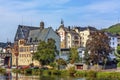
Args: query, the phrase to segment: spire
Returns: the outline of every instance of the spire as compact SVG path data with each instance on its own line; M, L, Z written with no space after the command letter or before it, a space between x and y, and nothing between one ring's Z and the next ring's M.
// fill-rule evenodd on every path
M64 24L64 22L61 18L61 24Z

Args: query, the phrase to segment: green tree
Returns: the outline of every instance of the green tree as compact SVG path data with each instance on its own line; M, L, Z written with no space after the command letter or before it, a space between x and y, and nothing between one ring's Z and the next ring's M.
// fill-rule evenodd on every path
M89 38L86 44L86 47L87 55L89 55L89 58L86 59L90 59L87 61L90 63L96 64L99 64L100 60L104 65L106 62L106 60L108 56L111 51L111 48L109 44L110 43L110 39L108 37L104 32L100 31L94 31L96 32L91 32L91 35L90 33Z
M58 71L60 68L60 66L66 66L67 63L66 62L63 58L60 58L56 60L56 61L58 65Z
M60 58L55 61L59 64L57 65L66 65L66 61L64 59Z
M54 62L56 55L57 52L55 51L57 51L55 43L55 40L51 39L50 40L49 38L47 42L43 41L40 41L39 46L38 44L37 50L33 56L33 57L34 60L38 60L42 67L44 65L48 65L53 62Z
M120 54L120 46L117 46L117 53Z
M117 65L119 68L120 66L120 45L119 47L118 45L117 50L115 50L115 54L117 62L118 62Z
M70 63L72 63L72 64L76 62L79 62L79 54L76 47L72 47L74 48L70 48L70 52L69 59Z
M89 61L90 59L87 49L84 54L83 60L85 64L89 65Z

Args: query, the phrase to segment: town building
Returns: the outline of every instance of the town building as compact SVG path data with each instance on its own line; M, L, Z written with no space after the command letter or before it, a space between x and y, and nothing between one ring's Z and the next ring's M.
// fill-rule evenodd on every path
M0 43L0 67L8 68L12 66L12 51L13 43L12 43L8 41L7 43Z
M106 34L110 40L110 44L109 42L110 47L114 50L117 49L118 43L118 38L116 34L114 34L106 32Z
M110 41L110 43L109 44L112 50L112 53L110 54L109 55L110 60L113 60L117 57L114 55L116 48L117 50L118 42L118 38L116 34L114 34L106 32L105 34L107 35Z
M96 28L88 26L89 27L74 27L74 29L78 34L79 32L80 38L80 42L81 40L80 47L86 47L86 43L89 38L89 35L93 32L97 30Z
M80 35L74 30L69 26L67 27L65 27L63 21L61 21L61 24L57 31L58 35L59 34L61 41L60 39L61 43L61 48L65 48L78 47L80 46Z
M35 53L36 52L39 41L46 41L51 38L55 40L56 43L55 44L57 48L58 51L60 51L60 38L56 32L52 29L52 27L45 28L44 23L45 22L40 22L40 27L28 26L23 25L19 25L15 36L14 42L17 43L18 47L18 65L21 66L30 65L28 64L34 63L34 65L39 65L39 62L32 59L32 57ZM14 59L13 57L13 64L11 65L16 65L16 57L17 56L13 55Z
M75 26L71 27L71 26L66 27L65 28L64 23L65 22L61 21L61 24L57 30L58 35L60 36L61 42L61 56L64 60L65 57L65 60L68 59L69 53L68 55L69 50L67 49L70 49L72 47L77 47L78 49L79 55L81 58L81 55L83 55L86 45L87 40L89 39L89 35L93 32L97 30L96 28L90 26L86 27ZM81 51L82 50L84 51Z
M117 44L118 42L117 46L120 46L120 35L119 34L115 34L117 35Z

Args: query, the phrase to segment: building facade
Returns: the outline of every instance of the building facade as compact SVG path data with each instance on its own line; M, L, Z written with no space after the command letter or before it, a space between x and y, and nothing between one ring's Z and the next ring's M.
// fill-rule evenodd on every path
M9 42L5 43L0 43L0 67L3 67L8 68L12 66L12 51L13 43Z
M69 26L67 27L64 26L63 21L61 21L61 24L57 31L58 35L59 34L61 41L60 40L61 44L61 48L65 48L78 47L80 46L80 37L79 33L78 33Z
M89 27L74 27L74 29L78 34L79 32L80 38L80 47L86 47L86 43L89 38L89 35L93 32L97 30L96 28L88 26Z
M118 45L116 46L120 46L120 35L118 33L117 36L117 41Z
M34 60L32 60L32 56L33 56L37 49L38 43L41 41L46 41L50 38L54 39L56 43L55 44L57 48L58 51L60 51L60 38L56 32L51 28L53 27L44 28L44 22L40 22L40 27L36 27L30 26L19 25L16 33L14 42L18 44L18 55L19 53L18 58L18 65L20 66L31 65L29 64L34 63L34 65L38 66L39 64L39 62ZM14 59L13 60L12 59L13 63L12 65L16 65L16 59L15 57L17 56L13 55Z
M64 25L62 21L61 20L61 24L57 31L57 32L60 37L60 47L62 48L66 48L66 42L67 44L66 39L67 31L68 31L66 27L64 27Z

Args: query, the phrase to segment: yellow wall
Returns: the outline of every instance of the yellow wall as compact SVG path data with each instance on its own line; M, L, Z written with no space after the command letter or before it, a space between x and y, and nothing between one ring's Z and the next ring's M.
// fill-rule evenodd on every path
M66 48L66 37L65 39L66 34L63 28L61 28L56 32L58 32L61 40L60 39L61 43L61 48Z
M34 63L34 65L39 65L39 62L37 61L32 61L32 55L30 51L30 45L24 45L24 43L22 44L21 45L19 40L18 44L19 50L18 54L19 52L18 59L18 65L21 66L28 65L32 63ZM12 65L16 65L16 57L13 53L12 58ZM23 39L23 41L24 41L24 40Z
M86 43L88 39L88 37L90 34L90 30L88 29L80 32L81 40L81 45L84 47L86 47Z

